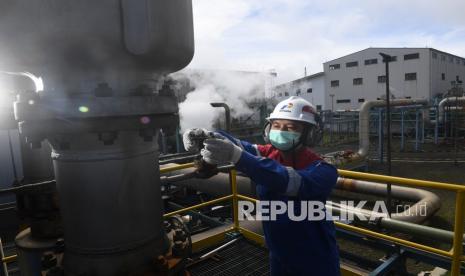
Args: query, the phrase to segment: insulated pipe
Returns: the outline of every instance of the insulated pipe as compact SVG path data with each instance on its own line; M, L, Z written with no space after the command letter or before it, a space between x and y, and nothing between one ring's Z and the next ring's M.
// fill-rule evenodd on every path
M465 96L461 96L463 97L451 97L445 98L440 101L438 106L439 118L438 118L440 123L441 122L444 120L444 116L446 104L447 105L453 104L451 105L465 104Z
M416 203L411 206L409 210L420 210L420 206L425 206L425 214L413 214L407 210L397 213L392 214L393 219L415 223L420 223L433 215L440 207L440 200L435 194L428 191L408 187L404 187L396 185L392 185L392 195L395 198ZM180 181L176 181L176 185L189 187L189 188L203 192L216 197L225 196L231 193L230 189L229 176L227 173L221 173L211 178L202 180L194 179L185 179L179 176ZM387 192L385 184L349 179L340 177L337 182L336 189L381 196L385 196ZM251 181L248 177L241 176L237 176L238 193L246 196L253 197L256 195L255 188ZM186 175L192 173L192 169L184 169L170 175Z
M440 207L441 205L439 197L433 193L425 190L395 185L391 185L391 193L394 198L408 201L415 202L410 208L402 212L394 213L391 216L392 219L411 222L414 223L421 223L436 212ZM380 196L386 196L387 193L385 184L345 178L339 177L336 185L336 189ZM424 215L419 211L425 206Z
M371 210L362 209L336 203L327 202L326 207L328 211L333 211L339 214L343 212L354 217L360 216L376 218L378 225L382 228L430 238L446 242L451 242L453 238L453 232L417 224L432 216L434 212L438 209L440 204L439 199L435 194L424 190L393 185L392 190L393 196L403 200L418 201L409 208L412 210L418 210L420 205L426 203L425 216L411 215L407 211L392 214L393 219L386 217L386 214L371 211ZM229 174L221 173L211 178L202 180L192 179L177 182L176 185L187 187L204 192L212 196L220 197L230 194ZM358 192L369 194L382 196L386 194L386 190L383 184L371 182L355 180L344 178L339 178L336 189ZM254 197L254 189L249 178L241 176L237 176L237 182L239 194ZM260 231L261 225L255 221L247 221L242 223L248 223ZM186 175L191 173L193 169L185 169L177 172Z
M335 203L328 202L326 208L329 213L344 214L345 217L352 217L356 219L363 216L365 221L369 221L370 218L373 218L375 223L381 228L396 231L414 236L419 236L443 242L452 242L454 238L454 232L445 230L423 225L389 218L384 214L350 207ZM463 238L465 242L465 234Z
M369 141L369 132L370 112L371 108L378 107L386 107L386 102L382 100L375 100L373 101L367 101L363 103L360 109L359 118L359 149L357 153L354 157L354 159L362 158L366 157L369 151L370 142ZM427 105L429 100L423 99L393 99L390 103L392 107L397 106L420 105Z

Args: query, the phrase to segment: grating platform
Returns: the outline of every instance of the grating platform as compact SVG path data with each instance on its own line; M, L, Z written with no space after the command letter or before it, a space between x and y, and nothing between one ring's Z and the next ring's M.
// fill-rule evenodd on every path
M224 276L229 275L248 275L252 276L265 275L269 275L269 268L268 251L264 248L258 245L252 243L244 239L238 241L219 251L210 257L189 267L188 270L192 276L204 276L220 275Z

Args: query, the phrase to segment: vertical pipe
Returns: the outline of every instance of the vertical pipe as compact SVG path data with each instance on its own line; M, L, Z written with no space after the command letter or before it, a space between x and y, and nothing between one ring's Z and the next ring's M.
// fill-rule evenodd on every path
M404 109L401 109L401 146L400 150L403 151L404 151L404 142L405 144L404 135Z
M176 144L176 149L177 153L180 153L181 151L180 134L180 129L179 124L176 128L176 138L175 136Z
M438 138L439 126L438 127L439 121L439 113L438 106L435 106L435 127L434 138L434 142L437 146L438 142Z
M333 124L334 120L334 116L333 112L331 112L330 127L330 137L329 142L332 143L333 141L333 130L334 126Z
M225 110L225 130L228 132L230 132L231 128L231 123L230 110L229 106L225 103L211 103L209 104L213 107L223 107Z
M452 251L452 258L451 275L456 276L460 275L460 268L461 264L460 259L463 251L463 247L462 243L463 241L465 213L464 211L465 207L465 192L458 190L456 198L455 214L454 233L454 237Z
M457 158L457 137L458 127L457 123L458 115L458 98L456 95L455 101L455 105L456 103L455 109L453 112L454 116L453 123L454 127L453 130L454 152L454 165L456 166L458 165Z
M423 116L420 117L421 123L421 143L424 143L425 139L425 121L423 117Z
M444 130L444 135L443 139L445 140L447 137L447 128L448 112L449 108L448 107L445 111L444 109L444 114L443 118L444 118L443 122ZM446 106L449 107L449 105Z
M236 176L237 174L236 170L230 170L229 175L231 186L232 193L233 197L233 216L234 228L235 230L239 230L238 210L238 197Z
M0 259L2 262L2 267L3 271L2 275L6 276L10 275L8 273L8 270L7 263L3 260L5 256L4 257L3 244L1 238L0 239Z
M418 151L419 149L419 114L418 110L416 110L415 127L415 151Z

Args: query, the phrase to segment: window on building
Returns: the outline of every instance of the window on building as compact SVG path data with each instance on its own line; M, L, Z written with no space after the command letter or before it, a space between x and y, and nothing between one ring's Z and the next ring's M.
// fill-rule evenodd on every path
M404 98L408 99L411 99L411 96L407 96Z
M384 75L380 75L382 76L378 76L378 83L386 83L386 76Z
M338 87L339 85L339 80L332 80L330 83L331 87Z
M432 57L433 59L437 59L437 53L436 52L432 52Z
M396 62L397 60L397 56L391 56L391 62Z
M404 60L406 60L419 59L419 53L411 53L413 54L408 54L404 55Z
M296 96L300 96L301 94L301 89L297 89L296 92Z
M340 64L333 64L329 65L329 70L333 70L340 69Z
M362 85L363 83L363 78L354 78L353 81L353 85Z
M463 60L463 64L465 67L465 60Z
M451 56L449 56L449 62L452 63L453 61L453 57Z
M357 67L358 65L358 61L354 61L350 62L347 62L346 65L347 68L352 67Z
M284 96L289 96L289 93L288 92L284 92Z
M282 97L282 93L280 93L279 92L278 97Z
M322 105L316 105L317 111L321 111L322 109Z
M365 102L365 99L364 98L360 98L359 97L358 102L361 103Z
M368 59L364 61L365 66L366 65L377 64L378 62L378 60L376 59Z
M335 102L339 103L349 103L352 101L349 99L340 99Z
M416 80L417 78L417 73L406 73L405 76L405 80L408 81Z
M445 80L445 73L441 73L441 80Z
M445 55L441 55L441 61L445 61L446 59Z
M307 91L307 93L312 93L312 88L308 88Z
M458 58L456 58L456 64L460 64L460 59Z

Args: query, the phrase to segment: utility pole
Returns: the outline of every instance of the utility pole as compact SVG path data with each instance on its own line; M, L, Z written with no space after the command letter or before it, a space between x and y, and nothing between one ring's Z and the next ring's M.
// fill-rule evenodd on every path
M391 156L391 123L390 104L390 100L389 77L389 64L392 60L392 56L388 55L384 53L379 53L383 58L383 62L385 63L386 85L386 113L387 135L387 151L386 149L387 157L387 173L390 177L392 175ZM387 208L390 217L391 215L392 200L391 193L391 184L387 182Z

